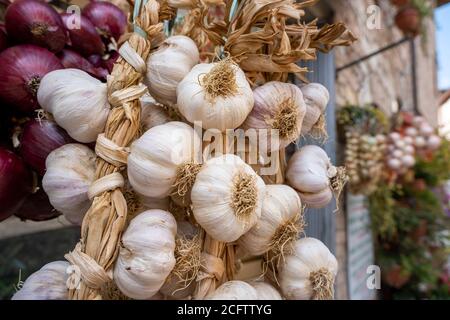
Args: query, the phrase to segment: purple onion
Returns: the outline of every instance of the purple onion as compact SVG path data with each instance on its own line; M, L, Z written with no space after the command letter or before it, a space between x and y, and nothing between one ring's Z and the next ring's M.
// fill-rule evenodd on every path
M111 3L104 1L92 1L83 9L82 14L90 20L104 37L108 39L112 37L117 41L123 33L124 34L127 28L127 18L124 12L119 8Z
M54 8L45 2L37 0L17 0L7 7L5 15L5 23L8 36L13 40L19 43L26 43L33 44L47 48L55 53L62 50L66 43L66 32L61 18Z
M26 123L25 127L24 127L20 141L20 153L25 162L42 176L45 172L45 162L49 153L63 145L73 142L72 140L65 130L52 121L46 120L38 120L32 119Z
M88 73L101 80L105 80L108 74L108 70L100 67L96 68L93 64L73 50L68 49L64 49L59 55L58 53L59 59L60 57L61 62L65 68L75 68L80 69Z
M52 219L57 217L61 215L58 211L56 211L50 203L47 195L41 187L37 192L29 195L25 200L19 209L16 211L15 216L16 216L23 220L40 221L44 221Z

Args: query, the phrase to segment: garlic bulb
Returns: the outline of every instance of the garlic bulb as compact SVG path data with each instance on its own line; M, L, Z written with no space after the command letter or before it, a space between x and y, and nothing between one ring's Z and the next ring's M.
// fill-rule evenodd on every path
M137 299L148 299L155 295L164 283L165 279L169 275L175 264L174 249L175 251L175 237L177 230L176 222L172 215L168 212L163 210L153 209L139 214L132 220L123 235L122 242L114 269L114 280L121 291L130 298Z
M51 152L46 159L46 171L42 182L44 191L47 193L50 202L56 210L64 214L65 218L72 223L81 225L84 214L89 209L91 202L88 197L88 190L90 186L95 179L95 161L96 157L93 151L84 145L78 144L66 144Z
M107 99L107 88L106 84L91 76L85 72L77 69L65 69L53 71L45 75L41 81L37 95L38 102L43 109L52 114L58 125L65 129L70 136L76 140L83 143L87 143L95 141L98 135L103 132L110 109L110 106Z
M188 37L181 35L176 35L166 39L156 51L150 54L147 60L147 73L144 81L148 88L151 95L159 102L168 105L174 105L177 101L177 87L179 83L199 61L199 52L194 41Z
M144 133L151 128L160 125L164 124L171 121L169 114L164 108L164 107L158 104L152 97L148 95L144 95L140 100L141 104L141 126Z
M56 261L44 265L41 269L30 275L24 283L21 289L13 295L12 300L68 300L68 290L67 283L68 275L67 271L69 266L69 263L65 261Z
M285 147L298 138L300 134L304 117L306 112L306 107L303 95L299 88L292 84L273 81L258 87L253 91L254 101L254 106L243 125L243 129L267 129L267 134L259 134L259 145L263 152L270 151L275 151ZM276 140L272 130L277 130L277 138Z
M246 251L252 255L260 255L270 250L275 256L279 257L290 250L293 242L297 240L299 233L303 230L302 207L300 199L296 191L290 187L285 185L267 185L265 189L265 195L262 207L261 216L254 227L253 227L239 239L238 244L243 247Z
M167 277L165 282L160 291L162 293L167 297L175 299L185 299L193 294L196 284L196 278L200 269L201 263L201 253L202 249L199 228L187 221L177 221L177 231L175 253L176 262L171 274Z
M249 284L242 281L235 280L229 281L224 283L220 286L211 294L206 297L205 300L258 300L258 294L256 289Z
M252 281L248 283L256 290L257 294L257 300L282 300L282 298L278 290L268 283L261 281Z
M326 206L330 201L334 193L338 197L347 179L345 172L345 168L333 166L326 152L320 147L313 145L309 145L302 148L295 153L289 161L286 172L286 177L290 185L299 192L300 197L303 203L312 208L321 208Z
M165 124L154 127L149 130L131 145L131 150L128 160L128 175L129 181L135 191L147 197L162 198L169 196L174 190L182 196L187 195L195 177L195 173L201 168L199 164L194 163L195 149L200 150L201 143L199 137L192 127L182 122L170 122Z
M300 88L303 94L304 99L306 103L306 113L303 121L301 133L305 134L309 133L316 130L318 134L322 134L326 135L325 120L324 112L325 112L327 105L329 101L329 93L326 87L318 83L312 83L305 85Z
M280 287L285 298L292 300L319 299L317 300L329 299L333 299L334 293L334 283L338 268L338 263L336 259L326 246L319 240L312 238L304 238L296 241L293 254L286 257L279 267L279 275Z
M197 222L204 228L207 233L215 239L224 242L231 242L236 240L254 226L261 215L261 210L265 189L265 185L262 179L255 173L251 167L238 157L230 154L228 154L208 160L198 174L193 186L191 194L192 204L192 211Z
M234 129L240 126L244 121L252 109L254 103L253 94L244 72L235 64L226 59L220 62L208 64L197 64L179 84L177 90L177 105L180 112L186 119L192 123L195 121L201 121L201 126L205 129L217 129L223 132L227 129Z

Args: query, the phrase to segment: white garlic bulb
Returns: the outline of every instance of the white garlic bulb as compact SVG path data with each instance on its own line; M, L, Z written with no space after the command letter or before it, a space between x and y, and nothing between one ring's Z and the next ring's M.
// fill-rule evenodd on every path
M176 222L172 215L168 212L163 210L153 209L141 213L131 220L130 224L125 231L122 238L122 242L114 269L114 280L120 290L129 297L135 299L148 299L157 293L175 265L174 249L175 251L175 237L177 230Z
M64 69L53 71L45 75L41 81L37 95L38 102L43 109L52 114L57 124L66 130L69 135L74 139L83 143L87 143L95 141L98 135L103 132L110 109L110 107L107 97L107 88L106 84L91 76L82 70L74 69Z
M152 128L145 133L131 145L131 150L128 160L128 175L129 181L135 191L147 197L162 198L169 196L173 191L175 185L182 185L187 188L192 185L192 178L196 177L190 173L194 170L198 170L199 165L194 163L195 149L200 150L201 143L198 134L187 124L180 122L170 122Z
M252 109L254 103L253 94L244 72L235 64L226 59L220 62L208 64L199 64L192 68L188 75L179 83L177 90L177 105L180 112L186 119L192 123L196 121L201 121L201 126L205 129L217 129L223 132L227 129L234 129L240 126L244 121Z
M212 293L205 298L205 300L258 300L258 294L255 288L249 284L242 281L234 280L230 281L224 283L220 286Z
M141 115L140 119L142 128L144 132L148 130L153 127L164 124L171 121L170 117L168 113L163 106L157 103L152 97L148 95L144 95L140 100L141 104Z
M282 300L282 298L278 290L268 283L263 281L252 281L248 283L256 290L257 294L257 300Z
M67 283L68 275L67 271L69 266L69 263L65 261L56 261L47 264L27 278L20 290L13 295L12 300L68 300L68 288Z
M168 105L174 105L177 101L177 87L179 83L199 61L199 52L195 42L188 37L181 35L176 35L166 39L156 51L150 54L147 60L147 73L144 81L148 88L151 95L159 102Z
M64 214L65 218L72 223L80 225L85 213L89 209L91 202L88 197L88 190L90 186L95 179L95 162L96 156L94 152L86 146L79 144L66 144L51 152L46 159L46 171L42 181L44 191L47 193L50 202L56 210Z
M197 282L195 281L201 266L201 254L202 248L199 228L187 221L177 221L177 231L175 253L176 263L170 275L167 277L165 282L159 291L166 297L174 299L185 299L190 297L194 292Z
M191 194L193 213L197 222L204 228L207 233L215 239L224 242L231 242L236 240L254 226L261 215L261 210L265 189L265 185L263 181L253 170L253 169L237 156L231 154L227 154L222 156L208 160L198 174L194 183Z
M299 234L302 230L302 207L300 199L296 191L287 185L267 185L265 189L265 195L262 207L261 216L258 220L255 226L246 233L239 239L238 244L244 248L247 252L253 255L260 255L270 250L274 252L278 256L289 250L292 244L297 239Z
M306 112L303 123L301 133L304 134L310 133L312 129L317 129L319 134L326 134L325 122L325 118L324 114L329 100L329 93L326 87L318 83L311 83L305 85L300 88L303 94L304 99L306 104Z
M289 160L286 172L286 177L290 186L298 191L303 203L312 208L321 208L326 206L332 198L333 193L338 197L347 179L344 168L333 166L326 152L320 147L313 145L308 145L295 152L291 159Z
M314 238L305 238L298 240L295 244L295 249L293 253L285 258L279 267L279 276L280 286L283 293L284 297L290 300L327 299L333 299L334 291L334 283L338 268L338 263L335 257L321 241Z
M254 101L254 107L242 126L245 129L255 129L259 130L259 138L258 145L262 152L275 151L285 147L297 139L300 135L303 121L306 111L306 107L303 95L299 88L292 84L273 81L258 87L253 91ZM267 134L262 134L261 129L267 130ZM273 130L278 130L275 136Z

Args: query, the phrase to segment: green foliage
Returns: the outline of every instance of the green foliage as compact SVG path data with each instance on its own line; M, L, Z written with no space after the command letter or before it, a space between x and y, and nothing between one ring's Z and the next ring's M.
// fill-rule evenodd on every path
M419 159L415 167L415 174L416 178L420 179L424 179L427 184L431 186L438 186L450 179L450 141L444 140L439 149L436 151L431 160L427 161L426 159Z
M350 105L341 108L338 113L337 117L337 121L339 125L345 128L355 130L369 134L374 135L386 132L388 125L388 121L383 112L379 110L373 106L369 105L363 106L358 106Z

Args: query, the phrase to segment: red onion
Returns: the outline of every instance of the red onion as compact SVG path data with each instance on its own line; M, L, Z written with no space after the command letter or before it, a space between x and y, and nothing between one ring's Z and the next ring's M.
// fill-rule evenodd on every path
M0 53L0 65L2 69L0 73L0 98L6 103L16 107L25 112L34 111L38 106L38 104L36 96L40 81L44 75L51 71L64 68L58 58L52 53L46 49L30 45L18 45L20 46L11 47Z
M45 161L49 153L63 145L73 141L67 133L53 121L45 120L39 120L31 119L24 127L20 141L20 153L25 162L32 168L36 170L40 175L44 175L45 171Z
M0 30L0 53L8 47L8 42L6 34L1 28Z
M88 57L89 62L95 67L101 67L103 62L102 56L100 55L95 54Z
M54 8L45 2L38 0L16 0L6 9L5 18L6 29L10 38L20 43L29 43L48 48L50 50L56 52L62 50L66 42L66 32L61 18Z
M114 65L117 60L119 57L119 53L116 51L112 51L109 55L109 56L110 57L103 61L102 66L105 68L111 73Z
M88 18L98 29L104 37L109 38L113 37L117 41L123 33L125 33L127 26L127 18L124 12L116 6L111 3L103 1L92 1L83 9L82 14Z
M0 148L0 221L4 220L13 214L22 204L26 196L30 194L32 190L32 176L22 160L12 152L4 148Z
M89 19L83 16L79 16L80 20L79 21L80 25L79 28L74 28L70 26L76 14L61 14L64 24L68 30L70 41L71 47L84 56L89 56L94 54L98 54L103 55L105 50L105 45L104 45L100 36L97 32L95 27Z
M43 221L52 219L57 217L61 214L53 208L49 201L49 199L47 195L41 187L37 192L29 195L25 200L22 205L17 211L15 215L23 220L39 221Z
M108 75L108 70L99 67L99 68L94 67L94 65L77 53L69 49L64 49L59 55L61 62L65 68L75 68L80 69L102 80L106 80L106 76Z

